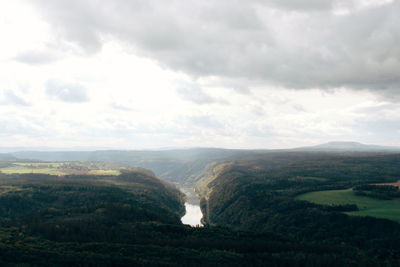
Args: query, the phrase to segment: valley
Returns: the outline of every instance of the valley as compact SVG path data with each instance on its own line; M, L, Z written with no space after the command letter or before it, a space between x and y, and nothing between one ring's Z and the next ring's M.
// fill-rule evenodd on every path
M185 200L185 208L186 212L184 216L181 219L181 220L183 224L187 224L193 226L201 226L203 225L201 221L201 220L203 216L200 206L200 200L197 195L193 188L182 188L179 190L184 193L186 197Z
M29 152L30 158L20 158L18 152L3 158L0 167L0 223L2 264L35 262L39 266L44 253L50 254L49 260L56 265L74 263L84 252L86 265L108 265L112 262L120 266L139 265L175 265L178 258L180 264L232 266L250 264L261 267L267 262L274 266L346 266L357 261L357 266L372 265L398 266L400 251L399 199L397 189L391 187L400 178L400 154L391 152L305 151L292 150L270 151L249 151L213 149L188 149L179 155L178 151L145 152L137 151L82 152L65 153L57 152L37 153ZM22 255L16 262L15 254ZM61 263L60 256L68 259Z
M0 4L0 30L1 34L0 71L0 267L129 267L133 266L234 267L400 267L400 0L272 0L268 1L54 0L2 0Z

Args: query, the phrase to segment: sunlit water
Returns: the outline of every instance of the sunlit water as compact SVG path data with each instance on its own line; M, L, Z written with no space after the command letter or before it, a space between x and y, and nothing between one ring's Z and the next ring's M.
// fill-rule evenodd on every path
M202 226L201 221L202 216L203 216L199 205L194 205L187 203L185 203L186 212L185 216L182 217L181 220L183 224L187 224L192 226L196 226L198 225Z
M183 224L187 224L193 226L202 226L201 219L203 215L200 208L199 201L196 196L193 190L185 188L181 190L186 194L187 198L187 202L185 203L186 213L181 219L181 220Z

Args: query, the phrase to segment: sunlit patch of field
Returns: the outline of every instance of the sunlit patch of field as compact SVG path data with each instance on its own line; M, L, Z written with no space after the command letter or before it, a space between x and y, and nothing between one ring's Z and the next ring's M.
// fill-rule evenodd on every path
M6 167L0 168L0 173L9 174L26 174L35 173L54 175L59 175L57 176L66 175L120 175L120 170L113 167L107 170L107 164L102 163L80 162L15 162L11 165Z
M92 170L88 171L88 174L97 175L119 175L120 173L120 171L119 170L115 170L109 169L111 170Z
M386 200L377 199L364 196L358 196L353 193L352 189L348 189L344 190L339 190L319 191L306 193L298 196L297 199L304 200L319 204L328 205L334 205L355 204L359 207L360 211L346 212L346 214L357 216L369 216L394 220L400 222L400 199Z
M54 175L64 175L65 173L55 168L36 168L38 167L33 168L22 166L14 166L16 167L11 167L1 168L0 170L2 173L9 174L18 174L37 173Z

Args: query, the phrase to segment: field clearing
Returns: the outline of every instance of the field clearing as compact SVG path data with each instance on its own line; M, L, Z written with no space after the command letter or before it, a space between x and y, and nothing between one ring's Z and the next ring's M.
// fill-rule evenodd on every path
M65 173L55 168L32 168L20 166L16 166L18 167L13 167L1 168L0 170L2 173L9 174L18 174L37 173L54 175L64 175Z
M35 173L54 175L62 176L63 175L118 175L121 173L119 169L114 167L108 168L107 164L100 163L74 162L38 162L16 162L9 166L0 168L0 173L9 174L26 174Z
M96 175L118 175L122 173L118 170L91 170L87 173L89 174Z
M295 198L299 200L304 200L319 204L328 205L332 205L355 204L359 207L360 211L348 212L344 212L349 215L360 216L370 216L380 218L390 219L395 221L400 222L400 199L386 200L382 200L368 197L364 196L358 196L353 193L352 189L347 189L343 190L339 190L319 191L306 193L299 196Z

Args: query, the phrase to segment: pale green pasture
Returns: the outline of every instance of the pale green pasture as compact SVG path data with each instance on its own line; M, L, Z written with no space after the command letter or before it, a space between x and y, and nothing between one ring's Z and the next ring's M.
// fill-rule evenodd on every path
M1 168L0 170L2 173L9 174L19 174L34 173L38 173L54 175L61 175L66 174L55 168L40 168L34 167L36 168L31 168L23 166L14 166L16 167L11 167Z
M351 189L344 190L339 190L319 191L306 193L298 196L297 199L301 200L305 200L319 204L328 205L334 205L355 204L359 207L360 211L350 212L346 212L346 214L358 216L371 216L380 218L384 218L394 220L400 222L400 199L386 200L377 199L364 196L358 196L353 193Z
M87 173L89 174L98 175L119 175L120 173L120 171L119 170L115 170L109 169L111 170L91 170Z

